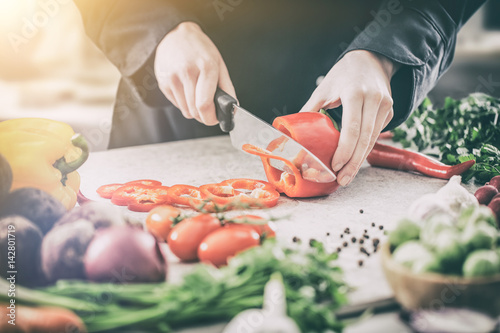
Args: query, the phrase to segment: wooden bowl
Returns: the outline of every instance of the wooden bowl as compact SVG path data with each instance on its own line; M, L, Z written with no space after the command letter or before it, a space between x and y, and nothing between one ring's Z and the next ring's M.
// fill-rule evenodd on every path
M495 316L500 315L500 274L490 277L472 278L468 278L431 273L417 274L413 273L406 267L394 261L391 255L389 243L385 243L381 248L381 255L383 271L395 295L396 300L405 308L409 310L414 310L423 308L432 309L439 309L443 307L462 307L480 311Z

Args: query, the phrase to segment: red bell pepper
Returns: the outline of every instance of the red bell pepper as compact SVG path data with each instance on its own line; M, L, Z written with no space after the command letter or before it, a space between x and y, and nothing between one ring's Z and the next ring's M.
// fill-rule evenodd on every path
M332 194L339 186L337 182L321 183L305 180L302 176L302 166L307 164L308 169L303 172L314 172L318 170L314 168L314 162L303 160L304 155L300 155L292 162L270 153L275 149L280 146L280 138L271 143L268 147L268 151L260 149L251 145L244 145L243 149L249 153L260 156L263 163L265 172L269 182L276 187L278 191L284 193L290 197L312 197ZM301 144L325 164L330 167L333 156L337 148L339 139L340 133L334 126L330 118L326 115L321 113L303 112L280 117L276 118L272 125ZM289 169L285 172L275 168L270 163L270 159L277 159L283 161Z
M474 159L452 166L444 164L423 154L382 144L377 142L367 158L368 163L373 166L405 171L415 171L434 178L449 179L455 175L459 175L471 168L475 163Z
M107 199L111 199L112 196L115 191L119 188L124 186L124 184L119 183L115 183L113 184L109 184L100 186L96 191L100 197Z
M169 188L168 194L171 204L183 206L187 206L199 210L203 205L204 201L199 188L192 186L179 184L181 185L175 185Z
M272 207L276 205L280 196L275 187L269 183L264 181L251 179L229 179L217 184L209 184L201 186L200 190L203 197L212 201L218 205L229 206L241 204L245 204L257 208Z
M150 186L137 183L139 184L122 186L114 192L111 198L111 202L116 205L127 206L131 210L145 212L149 211L154 207L161 204L165 204L169 202L168 197L168 187L164 186Z

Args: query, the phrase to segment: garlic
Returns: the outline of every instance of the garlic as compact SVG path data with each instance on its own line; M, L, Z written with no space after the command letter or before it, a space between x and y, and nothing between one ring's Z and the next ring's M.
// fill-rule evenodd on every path
M464 208L472 206L478 206L477 199L462 186L461 185L461 176L453 176L445 186L444 186L435 193L427 194L414 201L410 207L407 216L417 221L420 220L424 220L433 215L438 213L442 213L450 215L454 217L458 217L459 212Z

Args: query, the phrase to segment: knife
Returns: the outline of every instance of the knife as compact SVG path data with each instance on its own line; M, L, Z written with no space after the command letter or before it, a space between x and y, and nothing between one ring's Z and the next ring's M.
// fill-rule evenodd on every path
M219 88L217 88L214 99L217 117L221 129L225 132L229 132L232 144L236 148L243 151L242 146L245 144L250 144L268 151L274 155L278 155L293 163L300 156L301 161L310 161L309 165L305 164L297 166L301 172L303 178L309 181L321 183L328 183L336 180L335 174L318 158L300 144L288 136L273 127L246 110L239 106L237 100ZM282 171L292 173L284 162L276 159L269 159L272 166ZM273 150L269 150L269 145L276 140L280 140L278 147ZM313 165L318 172L306 172L309 167Z

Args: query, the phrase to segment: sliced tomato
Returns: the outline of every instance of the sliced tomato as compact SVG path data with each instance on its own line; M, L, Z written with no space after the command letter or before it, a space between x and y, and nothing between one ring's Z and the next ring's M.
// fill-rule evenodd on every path
M214 216L210 214L201 214L194 217L187 218L175 226L170 233L168 237L168 242L171 252L183 261L194 261L198 259L197 253L199 245L207 235L221 227L220 221Z
M103 185L99 187L96 191L100 197L107 199L111 199L112 196L115 191L119 188L123 186L124 186L124 184L118 183L112 183L114 184Z
M130 181L124 184L125 185L139 185L156 186L161 186L162 184L162 182L156 180L147 179L143 179L139 180Z
M243 251L260 244L260 235L254 230L246 225L230 224L207 235L200 244L198 248L198 257L201 262L210 263L218 267L226 265L230 258Z
M170 205L160 205L153 208L149 213L146 218L145 224L148 231L155 236L158 240L163 241L167 241L169 233L174 225L180 222L183 218L181 214L181 210L177 208Z
M242 215L232 218L227 221L228 225L237 224L245 226L257 232L261 237L268 238L275 237L277 228L274 222L268 221L264 218L259 216L253 215Z

